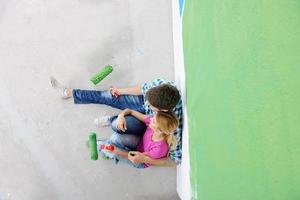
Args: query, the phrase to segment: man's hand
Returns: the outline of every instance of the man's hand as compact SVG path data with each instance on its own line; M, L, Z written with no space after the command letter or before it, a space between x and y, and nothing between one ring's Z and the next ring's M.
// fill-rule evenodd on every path
M112 95L116 98L120 96L121 95L120 91L117 87L113 86L110 86L109 90Z
M114 86L110 86L109 90L112 95L116 98L120 96L121 95L142 95L141 87L140 85L136 85L136 86L124 88L118 88Z
M119 114L116 120L118 121L116 121L117 125L117 129L122 131L125 132L127 130L125 117L124 116L123 114Z
M128 154L128 159L134 164L136 164L145 163L147 159L147 156L144 154L140 152L136 151L130 151Z

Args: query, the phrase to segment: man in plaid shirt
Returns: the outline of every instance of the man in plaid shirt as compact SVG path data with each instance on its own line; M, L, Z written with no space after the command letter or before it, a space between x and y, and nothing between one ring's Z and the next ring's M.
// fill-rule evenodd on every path
M148 163L155 166L174 166L181 163L182 133L183 120L182 103L178 89L175 87L174 82L164 79L158 78L149 83L145 83L134 87L120 89L115 87L112 87L107 91L84 90L68 88L62 85L53 77L51 77L51 83L53 87L58 90L63 99L73 98L75 104L88 104L92 103L97 104L104 104L115 108L122 109L122 110L128 108L149 115L153 115L154 112L161 111L173 111L177 116L179 120L179 126L174 133L177 139L177 145L175 150L172 150L167 158L156 159L152 159L144 154L136 151L134 155L128 154L128 158L133 164ZM116 120L111 120L111 126L114 131L113 135L110 139L113 144L128 151L131 151L135 149L146 128L145 124L141 122L132 116L125 116L126 126L127 129L119 130L116 125Z
M180 164L181 163L182 149L182 135L183 121L182 102L180 98L176 106L171 110L170 111L174 112L177 116L179 120L179 127L175 130L174 135L175 135L177 140L177 145L175 150L170 151L170 157L176 164ZM142 84L141 89L143 95L146 102L144 106L145 110L145 114L149 115L153 115L153 111L147 103L146 94L149 89L159 86L163 84L167 84L175 86L174 82L164 79L158 78L149 83L146 83ZM164 159L165 162L169 161L168 159ZM172 166L171 162L168 163Z

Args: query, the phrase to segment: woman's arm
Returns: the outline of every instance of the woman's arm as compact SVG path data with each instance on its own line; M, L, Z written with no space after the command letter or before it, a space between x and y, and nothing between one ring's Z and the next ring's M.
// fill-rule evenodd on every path
M176 167L176 165L175 161L174 161L169 157L162 158L158 159L153 159L147 156L145 156L145 163L148 163L154 166L170 167Z
M113 145L114 147L112 151L110 151L120 157L130 160L133 164L147 163L154 166L171 167L176 167L176 163L169 157L162 158L158 159L153 159L148 156L144 153L143 153L136 151L132 151L128 152L128 151L121 150L117 148Z
M116 147L115 145L111 144L106 144L105 146L105 150L110 152L120 157L127 158L128 158L128 151L122 150Z
M129 114L135 117L140 120L140 121L145 122L145 120L147 117L148 116L137 111L128 109L129 110L131 110L129 112L131 113Z
M119 150L121 149L116 149L114 152L117 156L128 159L128 152L127 151Z
M128 159L133 163L136 164L143 163L147 163L154 166L169 167L176 167L176 163L169 157L162 158L158 159L153 159L146 155L140 152L134 151L130 151L128 155Z
M145 115L139 112L129 109L127 109L123 110L118 116L117 121L117 128L122 131L125 132L127 128L126 127L126 123L125 116L128 115L132 115L138 119L143 122L145 122L145 120L147 117L147 115Z

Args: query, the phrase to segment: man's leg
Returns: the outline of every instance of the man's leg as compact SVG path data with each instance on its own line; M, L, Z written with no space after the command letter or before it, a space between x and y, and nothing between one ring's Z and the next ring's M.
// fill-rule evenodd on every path
M75 105L76 104L104 104L113 107L113 108L122 109L122 110L127 108L135 110L144 113L144 99L142 95L122 95L118 97L114 97L109 91L103 91L87 90L73 89L72 93L73 95Z
M56 79L54 77L50 77L50 80L52 87L58 91L60 95L63 99L67 99L73 97L74 99L74 103L77 104L88 104L92 103L97 104L105 104L115 108L122 109L128 108L144 113L144 107L143 109L144 100L142 95L122 95L118 97L113 97L109 91L103 91L87 90L71 89L67 87L62 84Z
M122 95L118 97L113 97L109 91L97 91L83 90L73 89L74 104L85 104L92 103L109 105L109 106L120 109L124 109L128 108L144 113L145 111L143 106L144 102L144 99L142 95L136 96L138 95ZM142 122L134 117L129 115L125 117L127 129L125 132L118 130L116 124L116 116L110 119L111 128L116 132L120 134L129 134L133 135L138 136L138 142L140 137L144 134L146 129L146 125ZM126 146L134 147L135 142L131 143L128 137L120 137L121 143Z

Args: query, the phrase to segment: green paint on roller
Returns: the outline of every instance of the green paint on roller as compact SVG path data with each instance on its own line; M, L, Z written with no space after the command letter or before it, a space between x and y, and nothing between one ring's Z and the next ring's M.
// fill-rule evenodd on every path
M98 158L97 144L97 140L96 135L95 133L90 133L89 138L89 146L91 158L93 160L97 160Z
M113 71L113 67L110 65L106 65L108 66L105 66L102 70L97 73L90 79L93 83L95 85L96 85L101 81L108 75Z

